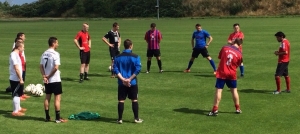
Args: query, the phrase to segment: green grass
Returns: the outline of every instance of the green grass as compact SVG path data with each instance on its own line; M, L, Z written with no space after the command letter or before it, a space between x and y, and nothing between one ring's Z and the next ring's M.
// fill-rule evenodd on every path
M5 21L1 22L0 33L1 40L0 67L3 71L0 72L0 98L1 102L0 111L0 127L1 133L110 133L146 133L150 134L165 133L176 134L223 133L247 133L251 134L270 133L296 133L300 130L299 117L299 94L298 89L299 85L299 56L300 50L298 32L300 18L250 18L212 19L169 19L153 20L149 19L139 20L89 20L92 43L90 71L91 81L86 81L82 84L78 84L79 70L79 53L73 42L76 33L81 29L81 24L85 21ZM14 38L19 30L26 33L26 45L25 49L27 61L27 68L26 85L33 83L43 83L38 69L40 56L47 47L47 40L51 35L59 38L59 51L61 55L61 64L60 68L64 92L61 104L61 115L66 118L70 115L85 111L97 112L101 115L101 119L93 121L70 121L64 124L44 123L43 97L32 97L20 104L28 110L25 117L11 117L12 106L10 94L4 93L4 89L8 86L8 59ZM238 80L238 85L242 114L238 115L234 114L234 107L229 90L224 89L221 103L219 107L220 113L218 117L209 117L205 116L212 107L215 79L212 68L207 60L202 58L196 59L191 69L191 73L186 74L182 72L186 67L192 51L190 42L195 23L199 23L211 34L214 39L209 48L209 53L218 65L217 55L220 49L226 42L228 36L232 31L232 23L240 22L241 28L245 35L243 49L245 69L245 78ZM143 124L134 124L130 100L125 101L124 122L121 126L116 124L117 114L117 80L109 78L110 74L107 70L110 63L108 48L101 40L104 34L111 29L111 24L116 21L119 23L121 36L123 40L128 38L132 40L134 44L133 52L141 56L142 64L142 71L139 75L139 93L140 117L145 120ZM291 61L289 67L291 82L292 93L276 95L270 94L275 88L274 74L277 63L277 57L272 53L278 49L279 44L273 35L280 30L284 31L291 43ZM163 39L161 45L162 61L165 72L159 75L155 59L152 60L151 74L145 74L146 66L146 44L143 37L152 22L156 22L163 35ZM51 117L54 118L53 99L50 108ZM282 89L285 88L284 79L282 79Z

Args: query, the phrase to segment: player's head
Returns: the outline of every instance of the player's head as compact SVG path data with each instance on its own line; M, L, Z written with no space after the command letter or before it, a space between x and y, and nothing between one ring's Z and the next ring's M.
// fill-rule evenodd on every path
M58 46L58 39L55 37L51 37L48 39L48 43L49 47L56 49Z
M201 29L202 29L200 24L198 22L195 26L195 27L197 31L201 31Z
M156 24L155 23L151 23L150 26L150 27L153 32L156 28Z
M89 24L87 23L83 23L83 28L81 29L85 32L87 32L89 29Z
M18 32L16 38L21 38L24 42L26 38L25 39L25 34L23 32L19 32L19 34Z
M235 32L239 32L240 31L240 27L239 23L235 23L234 25L233 23L233 28Z
M23 39L18 37L16 38L15 39L15 43L19 42L23 43Z
M238 46L242 45L243 41L244 40L240 38L236 38L233 43L234 44L238 45Z
M24 50L24 46L23 42L17 42L16 41L15 46L13 50L25 51Z
M126 39L124 42L124 47L125 49L129 49L132 50L133 46L132 41L130 39Z
M119 24L116 22L114 22L113 25L113 30L115 31L119 30Z
M278 42L282 42L282 40L286 37L284 33L280 31L275 34L275 35Z

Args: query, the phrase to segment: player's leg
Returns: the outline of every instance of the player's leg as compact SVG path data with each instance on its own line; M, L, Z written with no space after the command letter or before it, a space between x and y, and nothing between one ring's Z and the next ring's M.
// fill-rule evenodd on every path
M286 86L286 90L284 90L288 93L290 93L290 78L288 74L288 64L290 63L286 62L288 63L284 63L286 67L284 71L283 75L285 78Z
M243 77L244 77L244 69L243 60L242 58L242 62L239 68L240 68L240 76ZM242 52L242 45L240 45L239 48L240 52Z
M153 50L147 50L147 68L146 73L149 73L150 72L151 62L152 58L154 55Z
M275 74L275 78L276 84L277 89L272 93L275 94L279 94L281 91L281 83L280 78L283 74L285 69L285 65L284 67L283 63L278 63L277 66Z
M162 73L163 72L162 68L162 64L160 54L161 56L159 48L158 50L154 50L154 55L156 58L159 69L159 72Z
M216 68L215 64L213 60L210 56L206 48L202 48L204 49L201 49L201 55L209 61L214 71L214 74L216 74Z
M132 103L132 110L134 115L134 119L135 123L142 123L143 121L143 120L139 118L139 111L138 96L138 85L132 85L129 90L128 98L131 99Z
M62 87L61 82L58 82L54 83L50 83L53 84L54 101L55 110L56 118L56 123L63 123L68 121L66 120L62 118L61 118L60 114L60 110L61 94L63 93L62 91Z
M19 82L17 81L11 81L10 79L10 86L12 90L12 95L13 99L12 102L13 106L13 110L12 115L15 116L21 116L25 115L24 113L20 112L19 111L20 97L17 92L16 90L20 89L19 88Z
M126 87L122 85L118 85L118 118L117 123L122 124L122 119L124 108L124 101L126 100L127 94L127 89Z
M80 78L79 83L82 83L83 81L83 76L85 65L85 61L86 57L84 53L85 52L80 52L80 59L81 63L80 68Z
M218 115L218 107L221 100L222 93L222 89L223 89L225 84L225 80L223 79L221 79L217 78L215 86L216 87L214 99L213 107L211 111L208 115L209 116L214 116Z
M45 98L44 103L45 116L46 116L45 120L46 122L50 121L49 109L49 105L51 98L51 94L53 93L50 86L52 85L49 84L44 84L45 88L45 92L46 94Z
M24 85L23 84L21 85L20 86L17 92L17 93L20 97L20 101L21 99L21 97L24 93L23 89L24 91ZM23 113L27 111L27 109L21 107L21 105L19 102L18 111Z
M87 52L87 58L85 63L84 74L84 80L89 80L88 75L89 70L90 56L90 52Z
M21 100L23 97L23 101L24 100L28 98L30 98L30 96L27 96L27 95L23 93L21 97ZM27 71L23 71L22 74L23 81L25 82L26 72Z
M111 62L111 78L115 78L115 76L113 68L114 59L116 55L116 53L114 49L112 48L110 48L110 52Z
M230 88L232 96L233 101L236 109L236 113L239 114L243 112L240 110L239 95L237 89L237 81L235 80L226 80L226 84L228 88Z
M185 72L190 72L190 69L193 64L193 63L196 57L197 59L200 53L200 50L196 48L194 48L192 54L192 55L189 61L188 66L184 71Z

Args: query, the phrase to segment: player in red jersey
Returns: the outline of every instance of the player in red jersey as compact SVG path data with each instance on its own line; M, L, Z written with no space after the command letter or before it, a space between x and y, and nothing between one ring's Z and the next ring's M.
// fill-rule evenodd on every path
M288 66L290 58L290 45L289 41L285 38L285 34L282 32L277 32L275 35L278 42L280 42L279 50L274 52L275 55L278 56L278 64L276 69L275 78L276 82L277 90L272 93L274 94L278 94L281 92L280 85L280 77L283 76L285 77L286 85L286 92L289 93L290 93L290 78L288 74Z
M223 90L225 84L230 88L232 95L233 100L236 108L236 113L241 113L239 102L239 96L237 90L237 78L236 74L237 70L236 70L240 65L242 61L242 53L241 53L238 48L242 43L242 39L237 38L237 39L233 40L235 41L230 45L223 46L219 53L218 59L219 58L220 60L219 65L216 74L216 86L215 84L216 89L215 93L214 104L212 110L208 115L209 116L217 116L218 114L218 107L221 99L222 93L222 88Z
M233 26L234 32L229 35L228 39L228 43L233 44L231 43L235 41L234 40L238 38L244 40L244 35L242 31L240 31L240 25L237 23L233 24ZM243 77L244 75L244 71L243 60L240 66L240 74L241 72L240 76ZM242 53L242 43L239 47L239 49Z

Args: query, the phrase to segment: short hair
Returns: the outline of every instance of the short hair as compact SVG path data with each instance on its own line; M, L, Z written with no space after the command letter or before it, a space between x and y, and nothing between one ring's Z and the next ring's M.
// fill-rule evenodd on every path
M89 25L86 21L85 23L84 21L83 26L84 24Z
M132 41L130 39L126 39L124 42L124 47L125 49L129 49L132 44Z
M275 36L277 37L281 37L285 38L286 37L284 33L280 31L276 33Z
M194 26L198 27L202 26L198 23Z
M117 27L119 24L116 22L114 22L113 25L113 27Z
M150 26L152 28L156 27L156 24L155 23L151 23Z
M15 43L19 41L20 40L24 41L23 40L23 39L19 37L15 38L15 42L14 40Z
M239 23L235 23L234 25L233 23L233 27L238 26L240 26Z
M17 42L16 41L15 46L13 50L17 49L22 46L20 45L23 45L23 42Z
M57 38L55 37L50 37L48 40L48 44L49 46L53 46L53 42L54 44L57 40Z
M19 34L18 32L16 38L19 38L23 35L25 34L23 32L19 32Z
M243 39L239 38L236 38L233 43L238 45L239 46L243 43Z

